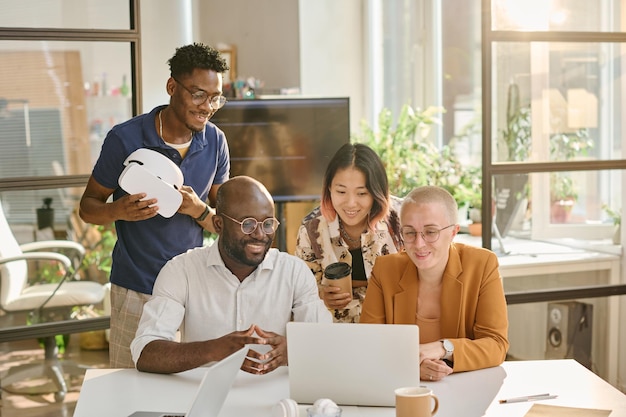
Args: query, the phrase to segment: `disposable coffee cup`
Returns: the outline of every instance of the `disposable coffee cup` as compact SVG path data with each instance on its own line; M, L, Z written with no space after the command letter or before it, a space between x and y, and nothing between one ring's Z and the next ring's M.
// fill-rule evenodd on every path
M322 281L322 285L332 286L341 288L341 292L349 293L352 294L351 266L347 263L343 262L338 262L328 265L325 269Z
M395 390L396 417L429 417L433 416L437 413L439 404L438 399L428 387L403 387Z

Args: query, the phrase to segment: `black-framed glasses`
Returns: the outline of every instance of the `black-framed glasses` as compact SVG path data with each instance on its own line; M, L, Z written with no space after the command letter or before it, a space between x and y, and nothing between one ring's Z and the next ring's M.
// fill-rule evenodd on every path
M246 218L241 221L235 219L223 213L219 214L223 216L234 222L240 224L242 232L247 235L252 234L256 230L259 225L261 225L261 230L266 234L271 234L275 232L278 227L280 223L276 218L271 217L264 220L260 222L255 219L250 217Z
M209 99L209 105L213 110L217 110L223 107L227 101L225 97L221 95L217 95L210 97L208 93L203 90L199 90L195 92L192 91L188 88L181 82L176 79L177 78L171 77L188 92L191 94L192 100L193 105L200 105L204 104Z
M451 227L455 226L457 224L451 224L451 225L438 229L435 227L428 227L424 228L421 232L416 231L412 226L406 226L402 227L400 232L402 238L405 243L413 243L417 238L417 234L419 233L424 241L428 243L433 243L437 241L440 236L440 232Z

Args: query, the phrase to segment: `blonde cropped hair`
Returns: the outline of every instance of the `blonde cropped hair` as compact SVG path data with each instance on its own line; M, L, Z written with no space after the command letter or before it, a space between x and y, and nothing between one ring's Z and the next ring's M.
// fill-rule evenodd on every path
M454 198L446 189L436 186L420 186L409 192L402 202L400 213L402 214L408 204L439 203L443 204L446 209L446 211L451 225L457 223L458 215L458 204Z

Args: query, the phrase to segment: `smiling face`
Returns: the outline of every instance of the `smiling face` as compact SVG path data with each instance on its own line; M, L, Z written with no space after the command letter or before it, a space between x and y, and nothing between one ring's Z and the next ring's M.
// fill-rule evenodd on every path
M367 226L368 216L373 205L374 200L371 194L366 187L366 177L361 171L353 167L337 170L330 186L330 192L332 204L335 210L344 224L349 227L362 227Z
M444 270L448 260L450 246L459 229L458 225L440 231L438 240L432 243L425 242L421 234L417 233L415 241L410 243L405 243L405 249L409 257L417 267L420 272L438 272ZM442 229L454 223L449 217L447 208L442 202L431 202L429 203L412 203L404 204L401 211L400 219L402 228L409 227L413 228L416 232L423 232L425 228L429 228Z
M245 266L256 268L262 262L270 248L274 234L266 235L259 228L249 235L242 234L239 224L231 221L233 230L222 234L220 238L221 239L222 247L230 259ZM261 222L263 219L256 219Z
M170 77L167 84L167 90L171 97L170 102L170 108L173 109L176 116L180 123L185 125L186 128L194 132L198 132L202 131L210 118L214 115L217 110L212 109L210 105L211 98L222 94L222 74L216 72L212 70L208 70L197 68L189 75L181 77L176 80ZM206 92L209 98L204 103L197 105L192 102L192 94L201 90Z
M218 242L223 261L232 272L241 279L250 274L264 259L271 246L275 233L266 234L260 225L250 234L243 233L241 225L225 216L219 215L222 213L240 222L247 218L253 218L262 223L265 219L274 217L274 203L267 190L254 180L242 177L235 177L221 186L219 191L224 197L219 205L218 215L214 217L214 225L217 232L220 236Z

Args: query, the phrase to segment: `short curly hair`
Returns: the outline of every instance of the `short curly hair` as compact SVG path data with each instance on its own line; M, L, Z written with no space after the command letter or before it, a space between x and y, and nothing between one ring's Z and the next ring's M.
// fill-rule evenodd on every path
M194 43L177 48L175 54L168 61L170 69L170 75L175 78L191 74L195 68L211 70L222 74L230 69L226 61L220 54L218 50L210 46L200 43Z

